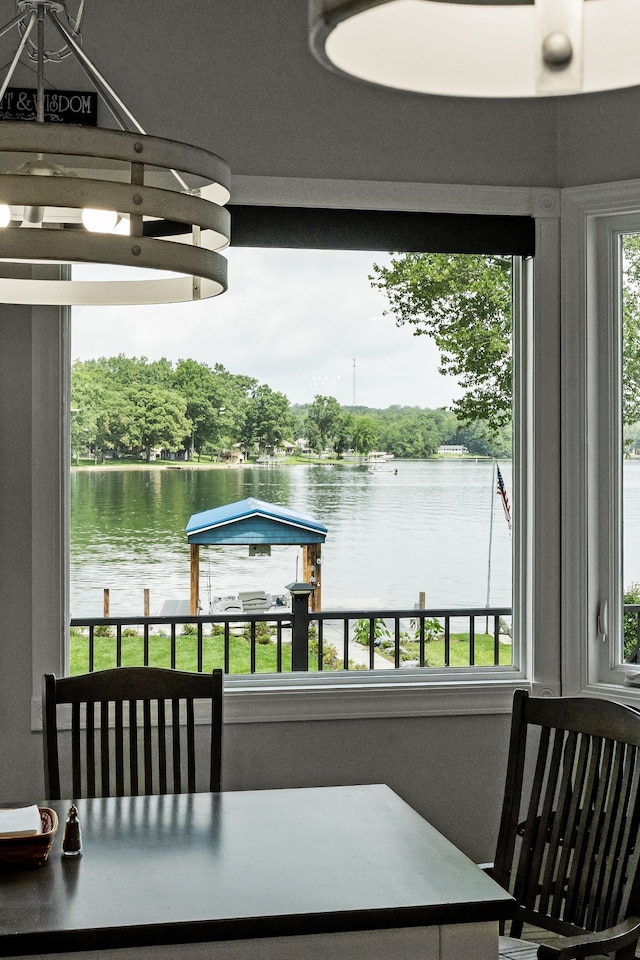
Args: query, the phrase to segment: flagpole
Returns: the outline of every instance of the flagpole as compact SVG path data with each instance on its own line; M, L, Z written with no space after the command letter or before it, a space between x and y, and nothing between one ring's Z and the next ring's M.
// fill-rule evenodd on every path
M491 492L490 505L490 526L489 535L488 558L486 607L489 608L490 598L491 566L492 554L493 525L494 513L494 502L496 483L496 461L494 458L492 468ZM485 621L485 633L488 633L488 612Z

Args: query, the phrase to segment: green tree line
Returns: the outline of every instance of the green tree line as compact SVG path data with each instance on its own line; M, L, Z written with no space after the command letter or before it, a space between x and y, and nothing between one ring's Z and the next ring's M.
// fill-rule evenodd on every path
M238 448L249 457L272 453L300 439L304 449L340 457L348 453L366 454L373 449L382 449L399 457L418 458L433 456L442 443L464 444L473 455L506 456L510 454L510 428L490 433L486 423L463 424L452 411L395 405L379 410L363 407L342 407L334 397L317 395L309 405L292 405L286 396L248 376L232 373L219 364L212 366L191 359L150 361L146 358L120 356L75 362L72 369L72 455L75 460L89 456L101 461L106 454L120 458L129 456L151 458L151 450L160 449L187 459L217 458Z

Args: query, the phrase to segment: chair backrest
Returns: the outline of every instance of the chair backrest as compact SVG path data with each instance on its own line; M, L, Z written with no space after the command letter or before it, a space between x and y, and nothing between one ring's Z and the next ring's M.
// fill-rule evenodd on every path
M565 935L602 931L639 912L640 806L640 714L631 708L605 700L581 698L530 698L524 690L515 692L506 785L493 877L518 900L518 910L509 932L514 937L521 936L523 922Z
M196 790L196 731L194 700L202 701L207 715L204 721L211 724L209 790L220 791L221 781L223 676L219 668L208 675L152 667L123 667L59 679L50 673L43 680L43 741L46 797L50 799L61 799L61 766L71 770L71 783L63 795L70 798L192 792ZM60 764L59 741L68 738L69 712L71 727L71 763ZM64 723L59 724L59 713L67 713Z

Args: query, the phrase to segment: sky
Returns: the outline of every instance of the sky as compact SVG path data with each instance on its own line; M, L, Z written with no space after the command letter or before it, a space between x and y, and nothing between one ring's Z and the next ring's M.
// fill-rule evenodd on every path
M164 357L172 361L190 358L211 366L219 362L232 373L248 375L286 395L291 403L310 403L316 394L334 396L340 404L384 408L394 404L432 408L448 405L461 393L454 379L438 374L438 351L427 336L414 337L411 329L396 326L385 297L370 284L373 263L387 264L388 254L337 251L230 248L224 253L229 263L229 288L224 294L204 301L167 305L112 307L75 307L72 314L72 357L81 360L122 354L155 360Z

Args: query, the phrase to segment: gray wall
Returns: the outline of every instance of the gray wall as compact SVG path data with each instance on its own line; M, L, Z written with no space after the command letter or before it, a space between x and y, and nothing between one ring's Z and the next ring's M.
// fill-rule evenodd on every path
M225 156L237 176L317 178L505 186L557 186L637 176L639 90L567 100L509 101L467 101L374 90L330 75L316 63L308 49L305 0L258 4L251 0L171 0L110 0L109 4L87 4L83 45L148 131L201 144ZM0 664L0 801L32 800L42 795L41 734L32 731L31 698L44 668L61 670L62 632L66 602L61 585L65 559L61 545L66 506L63 463L66 390L63 377L66 329L64 317L23 308L0 307L0 447L5 465L0 474L0 608L3 612ZM385 781L476 859L491 859L505 761L507 718L503 715L310 722L229 724L226 731L225 782L232 789ZM52 67L55 85L85 89L86 81L66 62ZM16 85L33 78L16 75Z

